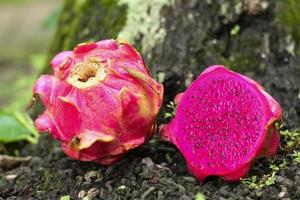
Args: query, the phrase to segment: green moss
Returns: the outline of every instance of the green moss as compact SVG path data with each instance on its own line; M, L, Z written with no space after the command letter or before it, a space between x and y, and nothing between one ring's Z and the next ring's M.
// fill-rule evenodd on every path
M126 6L119 5L117 0L65 0L63 11L60 17L57 29L50 47L48 61L49 62L54 55L60 51L65 50L71 50L79 43L90 41L96 41L104 39L112 38L116 38L118 34L123 27L126 21ZM49 71L49 67L48 63L44 71L44 73Z
M298 164L300 164L300 151L295 151L292 156L293 156L293 161Z
M300 128L293 130L288 130L280 131L281 140L281 144L284 148L288 150L292 150L297 149L300 143Z
M235 21L235 18L240 15L243 11L243 5L242 1L238 0L233 0L229 1L223 1L220 6L220 8L218 14L223 17L225 18L224 22L227 23Z
M17 178L16 182L15 180L15 185L19 188L23 188L25 185L26 184L22 178Z
M300 14L299 9L300 11L300 5L299 0L280 0L279 3L279 9L278 14L279 20L282 25L287 28L287 30L291 33L293 37L297 42L298 44L300 41Z
M246 55L242 53L236 53L234 54L228 58L224 58L222 62L226 65L224 66L226 66L235 71L242 72L253 71L253 70L256 66L260 64L258 60L253 56Z
M4 178L3 176L0 176L0 188L1 188L5 185Z
M52 188L64 188L64 181L58 173L57 175L57 171L54 169L45 169L45 171L42 171L41 174L41 182L36 186L35 190L38 191L52 191Z
M262 41L259 35L258 36L254 36L249 31L248 33L244 33L232 42L232 48L230 53L228 57L223 57L220 62L225 64L225 65L233 70L243 73L247 72L260 71L264 71L266 67L261 58L261 53L263 52ZM237 35L233 36L231 37L237 37L235 36Z
M138 40L140 44L139 47L142 47L142 52L146 52L150 49L154 47L157 43L162 42L166 34L166 31L160 27L160 19L161 21L160 14L161 8L166 5L169 5L174 1L170 0L154 0L150 1L140 0L120 0L119 3L121 5L126 5L128 8L127 19L126 24L119 34L118 33L118 38L124 39L134 44Z
M63 43L63 47L62 50L69 50L72 45L74 39L78 31L80 20L84 12L83 7L84 9L84 4L88 1L84 0L78 0L74 2L72 2L73 7L72 8L73 14L74 16L67 30L65 28L64 31L66 31L66 37ZM64 15L67 15L70 13L64 13ZM67 16L63 16L65 17Z
M33 184L33 188L36 193L41 193L54 191L52 190L56 189L62 189L66 187L65 184L66 184L64 179L63 179L61 175L58 174L56 169L46 168L42 170L44 171L40 171L39 177L39 181L34 183ZM21 188L28 187L28 179L27 181L26 177L20 176L20 177L16 179L15 184L18 188ZM1 185L1 177L0 179L0 187Z
M254 175L250 177L244 178L241 179L241 182L249 187L249 189L262 189L268 186L274 185L276 183L276 179L275 175L277 175L280 171L288 169L287 168L287 164L286 160L282 159L284 160L280 163L274 163L274 160L270 160L270 172L267 174L265 174L261 177Z

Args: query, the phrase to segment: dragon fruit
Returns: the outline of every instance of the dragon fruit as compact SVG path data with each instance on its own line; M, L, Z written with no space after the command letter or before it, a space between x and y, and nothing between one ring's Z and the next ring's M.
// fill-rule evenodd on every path
M204 71L191 85L185 92L178 95L175 99L177 107L175 116L169 124L165 125L161 128L162 138L175 144L185 157L189 171L199 180L202 181L208 176L218 176L229 181L239 181L242 177L246 176L252 163L259 158L272 156L276 153L279 142L279 135L274 122L280 122L282 117L282 111L280 105L268 94L264 91L263 87L253 80L237 73L233 72L222 66L211 66Z
M67 155L76 160L89 161L94 161L105 165L109 165L118 160L128 151L142 144L146 141L154 134L156 117L162 103L163 91L163 86L154 81L150 76L149 72L138 52L129 44L123 41L117 40L104 40L99 42L85 43L79 45L72 51L64 51L55 56L51 63L53 69L54 75L43 75L36 81L33 89L33 93L39 95L46 109L44 113L37 118L35 122L35 126L39 132L50 132L55 139L61 142L62 149Z

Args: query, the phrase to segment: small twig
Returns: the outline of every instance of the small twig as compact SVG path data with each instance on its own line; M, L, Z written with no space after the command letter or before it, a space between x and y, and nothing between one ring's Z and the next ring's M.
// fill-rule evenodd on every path
M113 187L111 185L113 182L113 180L109 180L111 181L107 181L105 184L106 188L108 189L108 193L114 192L113 191Z
M156 188L152 186L153 187L151 187L146 191L145 191L141 197L141 200L145 200L147 196L148 197L155 189L156 191Z
M30 161L31 159L31 157L30 156L26 157L16 157L4 155L0 155L0 168L7 169L11 169L23 163L26 163Z

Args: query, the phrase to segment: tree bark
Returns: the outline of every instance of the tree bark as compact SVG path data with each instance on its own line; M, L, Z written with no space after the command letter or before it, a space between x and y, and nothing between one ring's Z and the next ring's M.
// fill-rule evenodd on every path
M158 80L162 81L165 87L165 102L172 100L175 95L183 90L208 66L215 64L222 64L234 70L245 74L256 79L280 102L284 109L284 123L289 129L300 125L300 63L298 39L300 34L295 30L292 19L299 19L300 15L293 11L297 5L294 0L282 1L260 0L127 0L116 1L112 0L66 0L60 19L58 27L49 51L49 61L58 51L73 49L76 44L87 41L121 37L135 45L141 53L152 73ZM48 64L44 72L49 72Z

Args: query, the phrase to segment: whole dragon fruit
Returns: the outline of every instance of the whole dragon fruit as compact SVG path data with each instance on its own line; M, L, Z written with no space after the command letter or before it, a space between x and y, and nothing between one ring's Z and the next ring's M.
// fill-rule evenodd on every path
M163 138L175 144L185 157L189 171L202 182L208 176L219 176L228 181L239 181L241 177L246 176L253 161L261 157L267 157L275 154L279 143L279 136L275 124L276 121L281 121L282 113L280 105L268 94L264 90L257 82L237 73L233 72L222 66L211 66L204 71L191 85L184 93L178 95L175 99L175 103L178 105L175 117L170 123L162 127L161 131Z
M157 114L162 104L163 92L163 87L152 79L147 68L138 52L129 44L125 42L117 40L106 40L94 43L86 43L78 45L73 51L64 51L55 56L51 63L53 69L54 75L43 75L36 81L32 92L39 95L46 109L44 113L35 121L35 125L39 132L44 132L49 131L55 139L60 140L63 151L73 159L85 161L93 161L108 165L118 160L128 151L142 144L154 134L154 127Z

